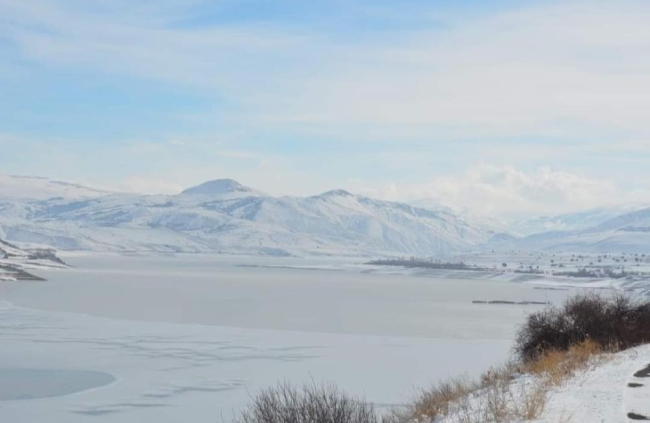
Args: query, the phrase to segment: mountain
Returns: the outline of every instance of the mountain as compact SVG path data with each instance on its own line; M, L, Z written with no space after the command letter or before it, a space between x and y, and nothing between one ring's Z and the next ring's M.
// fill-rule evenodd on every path
M67 199L80 198L90 198L97 197L109 194L109 192L104 190L89 187L73 183L54 180L47 178L39 177L8 175L4 175L0 174L0 199L6 200L11 199L44 200L58 197Z
M650 207L625 213L585 229L569 231L549 231L528 236L506 244L507 248L513 248L529 250L560 250L582 252L610 253L615 252L645 253L650 252Z
M473 225L489 233L506 235L510 230L508 223L502 220L492 217L477 214L466 208L460 209L450 207L442 204L436 200L429 198L422 198L408 203L416 207L434 211L447 212L458 216L468 222L472 222Z
M218 252L287 255L321 254L326 255L353 255L396 254L433 255L469 249L487 241L491 234L472 225L450 211L434 211L396 202L381 201L340 190L331 191L310 197L270 197L227 178L207 182L174 195L147 196L115 193L98 196L56 197L30 199L0 198L0 226L7 239L19 242L53 246L61 249L106 251Z
M518 235L525 236L547 232L570 231L577 231L589 229L616 217L648 207L650 205L632 204L627 205L613 206L596 208L580 212L561 214L553 216L542 216L515 222L507 227L509 231Z
M231 179L220 179L206 182L200 185L185 190L180 194L188 196L200 196L216 198L242 198L252 196L262 196L263 194L252 189L244 186Z

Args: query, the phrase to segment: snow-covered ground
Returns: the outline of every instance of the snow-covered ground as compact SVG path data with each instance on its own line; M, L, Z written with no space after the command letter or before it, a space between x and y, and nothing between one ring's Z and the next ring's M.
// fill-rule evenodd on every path
M463 263L468 267L479 269L457 270L432 269L423 267L385 266L366 266L368 271L398 274L451 278L461 278L483 280L487 279L532 284L537 285L540 289L544 287L558 289L570 288L604 290L622 290L645 296L650 296L650 255L643 253L596 254L583 253L579 254L562 252L494 251L483 251L453 255L447 258L442 262ZM588 275L575 276L578 272L586 272ZM428 257L420 260L426 265ZM608 276L609 272L615 277Z
M8 282L0 284L0 344L0 393L10 391L17 377L21 382L21 397L42 397L31 399L0 398L0 413L6 421L37 422L126 422L229 421L235 411L247 404L258 389L282 381L334 381L344 390L364 396L381 407L409 401L416 388L465 372L473 376L508 357L515 328L535 306L496 306L471 304L472 299L537 300L547 294L559 303L568 291L543 292L531 286L494 281L458 280L364 272L357 262L299 261L300 269L293 269L291 260L204 256L175 257L67 256L74 268L39 272L48 282ZM44 389L38 381L44 377L64 378L70 376L59 392ZM34 389L30 391L29 375Z
M53 250L45 249L26 250L0 239L0 281L31 280L39 280L40 278L29 273L32 270L37 270L60 269L69 267L63 261L58 258Z
M611 360L584 373L579 375L571 380L565 385L552 391L545 409L539 420L540 423L575 422L596 422L609 423L634 421L628 417L629 412L644 416L650 416L650 393L648 389L648 378L633 376L639 371L647 367L650 362L650 344L616 354ZM642 384L636 387L629 384Z

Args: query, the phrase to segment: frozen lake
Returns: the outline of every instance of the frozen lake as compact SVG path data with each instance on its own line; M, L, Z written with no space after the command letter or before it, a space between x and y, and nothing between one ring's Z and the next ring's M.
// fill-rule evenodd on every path
M542 291L529 285L485 280L456 280L375 272L353 260L344 261L185 256L153 257L68 257L74 269L41 274L49 281L0 284L0 317L2 322L0 360L4 369L34 369L81 372L76 375L108 375L116 381L106 386L89 385L90 390L76 389L47 394L48 398L0 401L0 413L11 421L86 422L92 418L120 422L161 421L228 421L256 390L280 380L337 382L344 390L359 394L380 405L392 405L407 400L417 387L460 373L474 374L507 358L516 326L537 306L491 305L471 304L472 300L561 301L570 291ZM0 393L12 381L0 373Z

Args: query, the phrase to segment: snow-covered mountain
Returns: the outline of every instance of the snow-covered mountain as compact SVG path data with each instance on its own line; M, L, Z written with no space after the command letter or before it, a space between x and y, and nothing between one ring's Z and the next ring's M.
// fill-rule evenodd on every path
M525 236L547 232L570 231L577 231L589 229L609 220L625 214L633 212L650 206L645 204L627 204L617 206L601 207L579 212L561 214L553 216L541 216L529 219L519 221L507 226L510 232L521 236Z
M71 199L56 195L47 199L6 197L0 184L0 226L7 240L52 246L62 249L82 249L100 251L152 251L257 253L279 255L293 254L362 255L382 253L423 255L445 253L469 249L488 240L491 234L470 224L450 211L433 211L401 203L377 200L337 190L310 197L271 197L231 180L215 180L188 189L177 195L165 196L146 196L129 194L81 195Z
M190 196L200 196L215 199L231 199L251 197L261 197L263 194L250 188L246 187L231 179L221 179L217 180L209 181L195 187L189 188L183 191L181 195Z
M639 206L623 206L528 220L509 233L496 220L488 221L477 218L468 211L458 211L430 202L411 204L378 200L337 190L309 197L272 197L228 179L210 181L188 189L177 195L142 195L111 192L44 178L0 176L0 238L32 247L51 247L68 250L114 251L209 252L284 255L374 255L378 254L437 255L480 248L536 250L561 250L611 252L650 252L650 209ZM533 234L521 238L510 235L515 233Z
M438 212L444 212L456 215L462 219L490 235L488 242L500 243L506 240L512 240L519 237L509 229L510 225L505 221L494 217L477 214L468 209L459 209L446 206L435 200L430 198L425 198L409 202L412 206Z
M625 213L585 229L569 231L555 231L543 232L519 239L507 244L507 248L517 248L529 250L563 250L585 252L622 252L645 253L650 252L650 207Z
M31 200L45 200L57 197L68 199L91 198L106 195L110 192L73 183L54 180L42 177L7 175L0 174L0 200L16 199Z

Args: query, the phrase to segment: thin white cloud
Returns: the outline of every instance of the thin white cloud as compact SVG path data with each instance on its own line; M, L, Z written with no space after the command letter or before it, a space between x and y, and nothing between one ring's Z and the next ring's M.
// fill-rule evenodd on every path
M463 175L440 177L424 184L389 184L377 187L362 181L352 181L350 185L355 190L369 195L392 200L407 201L417 199L431 199L441 204L460 210L470 210L477 214L494 216L547 214L588 209L594 207L640 200L639 193L628 193L618 187L611 180L594 179L562 171L540 168L532 172L526 172L511 166L496 166L484 164L468 169Z
M124 74L198 88L204 96L224 99L237 107L181 115L185 127L215 121L215 116L243 130L228 128L213 135L219 139L196 142L178 133L168 139L115 144L101 148L92 162L70 148L50 147L45 141L28 165L39 172L55 159L64 178L71 171L93 173L100 183L112 172L122 172L114 177L138 191L165 192L218 177L231 177L274 194L306 194L341 185L360 174L382 173L376 161L368 160L325 175L313 164L319 158L309 157L305 164L279 153L254 151L238 146L238 139L273 128L276 142L283 134L301 135L305 142L330 136L340 141L389 141L405 145L404 151L378 150L375 156L387 166L379 182L350 181L348 188L389 199L434 198L445 204L492 213L547 213L585 208L612 202L623 202L647 192L644 186L627 187L614 173L594 178L603 161L647 163L649 152L650 66L650 3L634 1L598 2L561 2L524 6L514 11L478 17L446 16L444 28L388 31L377 37L343 41L313 28L271 26L223 26L200 29L170 25L187 11L184 1L153 2L141 9L128 2L103 2L103 10L80 0L39 1L5 0L0 5L0 36L15 43L29 60L66 67L93 69L103 75ZM442 156L454 166L451 177L426 171L435 156ZM411 168L426 182L403 181L390 176ZM475 159L460 157L463 150L466 156L479 155L489 165L471 166ZM466 147L448 148L458 138L469 140ZM542 140L535 144L508 142L529 137ZM125 164L118 169L108 168L109 158ZM591 160L579 169L575 159ZM539 161L565 171L539 167ZM0 137L0 144L10 143L12 138ZM550 138L563 142L544 143Z
M485 134L558 133L567 123L646 131L645 121L650 103L650 28L647 24L650 4L628 1L594 3L574 2L524 8L519 11L452 23L450 31L416 30L349 44L331 41L318 32L291 31L275 26L181 29L168 26L169 9L154 10L154 20L141 13L133 16L116 10L102 14L64 3L9 1L1 10L12 23L5 35L23 47L26 54L36 59L72 66L85 65L99 69L210 87L248 105L251 118L260 111L263 121L293 124L427 125L431 131ZM34 24L48 29L33 31Z
M1 9L12 23L5 35L19 44L30 57L67 66L86 65L96 69L207 87L242 105L238 119L250 125L285 124L292 130L305 126L313 130L362 138L376 127L377 135L408 136L415 131L437 139L441 136L510 136L540 134L563 137L614 131L650 136L645 120L650 108L650 4L633 1L587 3L577 2L527 6L514 11L472 19L448 18L448 29L389 32L376 39L363 38L355 42L332 41L324 34L308 28L290 30L279 26L224 26L202 29L171 27L170 4L182 10L181 3L167 2L168 8L147 13L95 13L79 7L79 2L35 3L28 7L12 0ZM33 30L34 24L47 30Z

